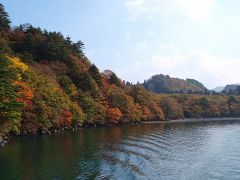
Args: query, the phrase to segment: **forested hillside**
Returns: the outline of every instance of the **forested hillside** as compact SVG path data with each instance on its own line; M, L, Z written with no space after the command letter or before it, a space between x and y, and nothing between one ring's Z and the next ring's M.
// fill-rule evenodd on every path
M154 92L159 93L175 93L190 94L194 93L195 94L204 94L209 93L209 91L204 85L197 81L193 79L187 79L185 80L177 78L173 78L167 75L159 74L161 75L155 75L153 76L149 79L145 81L144 80L143 86L147 89Z
M26 134L47 133L51 130L76 128L83 125L108 125L113 124L155 120L159 120L180 119L186 117L201 117L240 116L240 98L237 96L218 96L188 95L174 94L170 95L153 93L145 89L140 85L125 85L123 81L117 77L115 73L108 71L101 73L97 67L86 57L83 51L84 44L80 41L74 43L69 37L65 37L59 32L51 32L34 27L28 24L22 25L15 27L11 27L8 15L4 9L3 5L0 5L0 137L9 133L18 134ZM196 91L205 89L194 81L190 80L188 82Z
M224 93L232 95L240 95L240 84L233 84L231 85L226 85L222 91Z

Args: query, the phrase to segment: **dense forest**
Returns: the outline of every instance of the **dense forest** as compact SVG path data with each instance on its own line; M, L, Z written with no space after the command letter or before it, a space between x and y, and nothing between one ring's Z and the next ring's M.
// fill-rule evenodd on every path
M161 75L155 75L153 76L149 79L144 81L144 82L142 85L147 89L154 92L159 93L172 93L191 94L209 94L210 92L204 85L196 80L192 79L187 79L185 80L177 78L173 78L167 75L159 74Z
M108 125L122 123L129 123L142 121L179 119L186 118L215 117L221 117L240 116L240 97L236 96L220 95L180 94L157 94L144 88L145 85L138 84L134 85L128 84L123 81L113 72L109 70L102 72L87 58L83 51L84 45L81 41L73 42L69 37L65 37L59 32L51 32L34 27L29 24L25 24L12 28L10 19L2 4L0 4L0 138L9 134L27 134L48 133L60 129L70 129L88 125ZM189 80L185 83L191 84L191 87L200 87L197 90L206 88L194 80Z

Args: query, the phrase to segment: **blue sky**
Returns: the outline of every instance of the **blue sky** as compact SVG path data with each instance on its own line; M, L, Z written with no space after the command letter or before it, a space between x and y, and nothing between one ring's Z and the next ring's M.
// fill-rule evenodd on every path
M41 28L53 31L59 31L66 35L70 36L74 41L81 40L85 43L85 51L90 60L96 64L101 70L110 69L116 72L120 78L132 82L142 81L155 74L169 74L170 76L182 78L194 78L202 82L209 88L227 84L240 82L240 25L239 21L240 17L240 1L232 0L100 0L43 0L39 1L27 0L22 1L16 0L0 0L10 15L12 21L12 25L18 25L22 23L30 23Z

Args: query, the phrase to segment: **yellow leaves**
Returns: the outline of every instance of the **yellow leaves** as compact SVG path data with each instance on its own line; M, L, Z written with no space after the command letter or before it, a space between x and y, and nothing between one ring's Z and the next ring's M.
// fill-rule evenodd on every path
M23 72L27 71L29 67L25 63L21 62L21 61L18 57L14 57L6 56L9 61L10 61L12 65L10 66L12 67L19 70Z
M10 67L16 70L17 72L17 79L19 82L22 78L21 77L22 73L23 73L29 69L28 65L24 64L26 63L21 62L21 61L18 57L14 57L6 55L6 57L11 64Z

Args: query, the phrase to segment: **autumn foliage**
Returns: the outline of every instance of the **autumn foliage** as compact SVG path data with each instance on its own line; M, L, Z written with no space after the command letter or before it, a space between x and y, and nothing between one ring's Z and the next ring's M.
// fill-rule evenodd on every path
M72 113L70 111L64 110L60 117L59 118L58 123L59 121L59 125L64 127L65 126L69 127L70 125L71 127L72 119Z
M15 81L14 80L13 84L18 87L19 91L18 89L17 94L20 96L15 99L19 102L25 103L23 104L26 106L32 104L32 100L34 95L33 96L33 92L32 90L25 82Z
M122 80L113 72L109 70L102 72L86 57L83 51L84 44L80 41L74 42L68 37L64 37L61 33L44 31L27 24L11 28L9 19L5 17L0 17L4 19L4 24L0 24L0 44L0 135L11 133L28 133L33 134L46 131L88 125L103 125L123 123L130 123L144 121L162 121L166 120L188 118L240 116L240 96L216 95L184 94L179 94L171 92L173 94L158 94L148 91L140 84L135 84L126 83ZM158 80L170 79L162 76L145 83L149 90ZM192 80L186 80L190 83L200 87L199 82ZM183 81L175 79L174 82L182 86ZM181 92L178 89L173 92ZM163 92L160 86L160 88L159 92Z
M118 123L120 119L121 119L123 115L119 108L108 108L107 111L107 119L109 119L110 123L116 124L117 123Z

